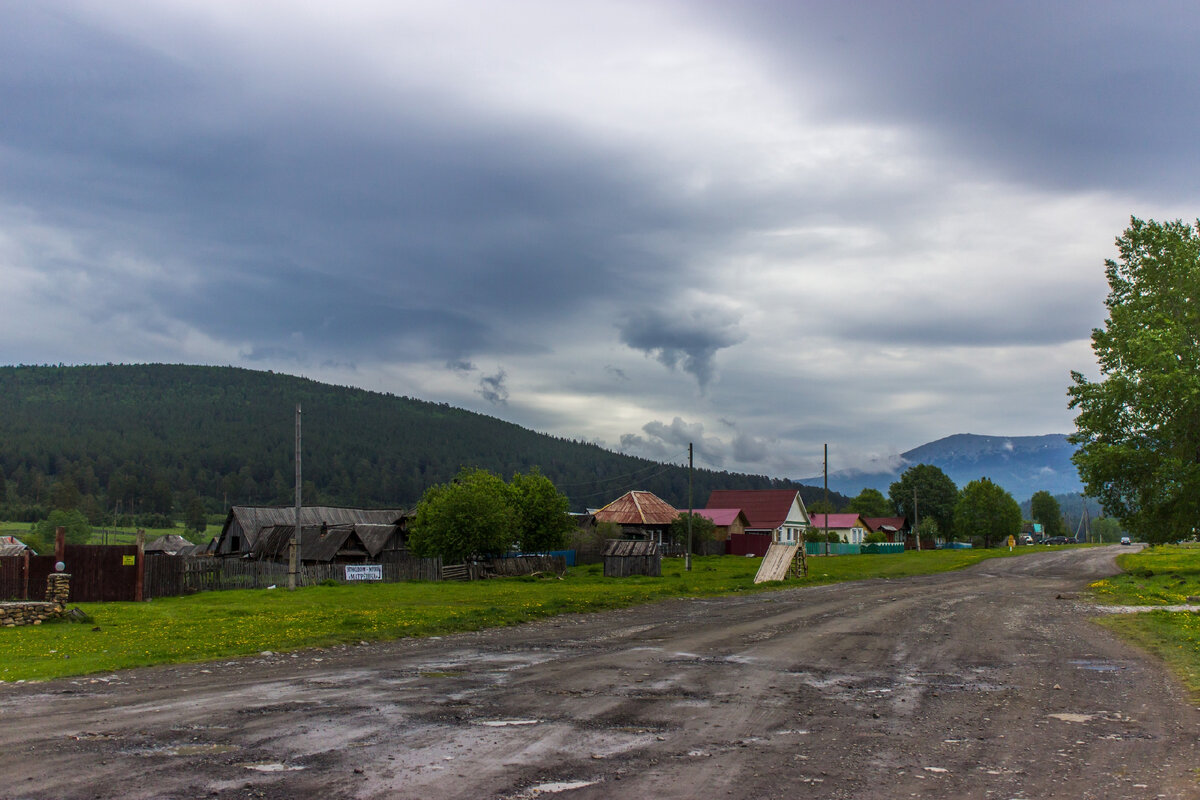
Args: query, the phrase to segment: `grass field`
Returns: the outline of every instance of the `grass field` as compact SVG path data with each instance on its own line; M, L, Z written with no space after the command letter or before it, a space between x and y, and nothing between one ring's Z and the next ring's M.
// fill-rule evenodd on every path
M1122 555L1117 560L1125 573L1092 584L1090 588L1096 599L1103 604L1152 606L1186 604L1189 597L1200 596L1200 545L1175 545L1151 548ZM1200 698L1200 613L1155 611L1145 613L1109 616L1101 619L1100 623L1161 657L1182 678L1195 697Z
M33 627L0 629L0 681L37 680L154 664L198 661L351 642L433 635L516 624L556 614L614 609L670 598L749 593L850 580L935 573L961 568L986 558L1011 555L1005 549L932 551L809 559L809 578L753 585L760 558L697 557L689 574L681 559L664 559L662 578L604 579L600 564L572 568L564 578L508 578L466 583L446 582L320 586L297 590L250 590L215 592L136 603L80 604L93 621L84 623L59 622Z

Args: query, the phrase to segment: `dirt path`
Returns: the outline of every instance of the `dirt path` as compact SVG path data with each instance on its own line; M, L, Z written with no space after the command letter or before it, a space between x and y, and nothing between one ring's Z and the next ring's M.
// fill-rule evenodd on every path
M269 797L458 798L1027 798L1198 798L1200 713L1160 666L1089 622L1087 605L1055 597L1115 571L1112 548L1066 551L987 561L968 571L912 579L844 584L745 597L682 601L433 640L399 642L201 665L131 671L103 677L0 687L0 796L7 798Z

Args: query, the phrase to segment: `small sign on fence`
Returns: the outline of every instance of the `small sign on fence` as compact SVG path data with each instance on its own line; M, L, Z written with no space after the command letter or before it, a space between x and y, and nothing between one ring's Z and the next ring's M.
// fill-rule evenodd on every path
M382 565L378 564L364 564L362 565L345 565L345 578L347 581L358 580L370 580L381 581L383 578L383 572Z
M136 566L136 559L135 555L122 555L122 566Z

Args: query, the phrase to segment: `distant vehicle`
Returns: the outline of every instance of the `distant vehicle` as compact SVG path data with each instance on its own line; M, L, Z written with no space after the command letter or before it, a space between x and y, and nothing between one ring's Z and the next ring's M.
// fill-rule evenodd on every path
M1120 545L1132 545L1131 537L1127 536L1122 536L1120 540Z
M1060 545L1067 544L1070 540L1064 536L1056 536L1045 539L1042 543L1048 545Z
M1025 545L1030 545L1034 544L1033 537L1029 534L1022 534L1020 538L1020 544Z

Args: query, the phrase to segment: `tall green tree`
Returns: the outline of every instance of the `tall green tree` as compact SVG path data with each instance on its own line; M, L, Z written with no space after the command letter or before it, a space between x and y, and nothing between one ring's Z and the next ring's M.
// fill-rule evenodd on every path
M711 520L694 512L691 516L691 539L693 552L702 552L704 544L712 540L715 534L716 526ZM686 511L676 517L672 522L669 535L672 541L686 545L688 541L688 523L689 515Z
M867 487L851 500L847 507L848 511L857 513L864 517L887 517L895 515L895 509L893 505L879 490Z
M77 510L65 510L57 509L49 513L47 518L36 525L34 530L43 544L47 545L49 552L53 552L57 527L64 527L65 541L72 544L86 544L91 537L92 529L87 519L83 513Z
M911 523L919 512L919 520L930 519L936 520L941 535L949 536L953 531L953 518L955 505L958 499L958 489L952 480L936 465L918 464L906 470L898 481L891 484L888 496L894 506L902 511ZM916 495L916 504L914 508L914 490Z
M1078 372L1071 372L1070 408L1078 410L1072 442L1080 446L1073 458L1089 495L1098 498L1107 513L1118 518L1125 529L1154 544L1192 536L1200 519L1200 220L1195 226L1181 221L1162 223L1134 218L1116 243L1120 258L1104 262L1110 290L1106 303L1109 315L1104 328L1092 330L1092 345L1102 377L1094 383Z
M1002 542L1007 536L1019 534L1022 521L1020 506L1007 491L986 477L969 483L961 492L954 509L956 535L982 539L985 548Z
M540 552L559 549L565 545L568 534L577 527L569 514L569 503L567 497L559 491L552 482L535 467L529 473L515 473L509 485L510 496L519 517L517 541L524 552Z
M1067 535L1059 503L1049 491L1037 491L1032 497L1030 504L1030 514L1033 521L1040 523L1043 527L1043 532L1047 537Z
M452 482L431 487L425 492L417 506L409 530L409 546L416 555L424 557L440 556L445 563L459 563L472 557L502 554L515 543L520 529L520 517L511 500L510 488L500 477L486 470L464 468Z

